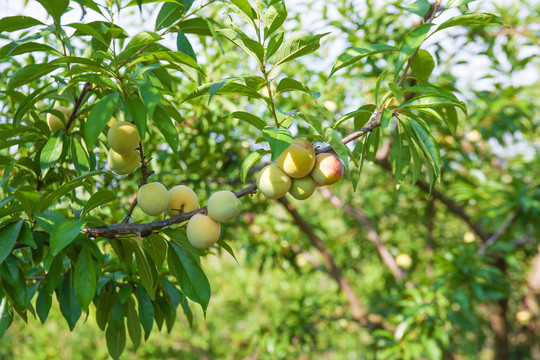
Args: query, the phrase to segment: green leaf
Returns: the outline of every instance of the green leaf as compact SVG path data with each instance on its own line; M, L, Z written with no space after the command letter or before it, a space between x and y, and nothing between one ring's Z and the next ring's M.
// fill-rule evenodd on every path
M139 286L136 289L136 293L138 304L139 320L145 332L145 339L148 339L153 327L154 319L154 311L151 300L146 292L143 287Z
M46 275L46 287L49 294L52 294L61 282L64 271L64 267L63 262L64 256L60 255L53 258L53 259Z
M126 310L126 318L127 328L128 332L133 344L134 350L137 350L140 345L142 336L141 327L136 309L135 308L135 303L132 298L128 298Z
M39 202L40 196L37 190L33 188L29 187L23 187L14 192L14 196L21 204L24 208L31 220L35 210Z
M0 299L0 341L11 324L13 320L13 313L14 312L10 311L10 306L8 306L8 299L5 297Z
M381 120L381 128L384 129L388 127L393 116L393 112L389 110L387 109L389 108L384 108L382 109Z
M439 360L443 358L443 354L442 350L434 339L427 339L424 343L424 348L426 355L429 360Z
M256 127L257 129L262 130L266 125L266 123L261 119L257 116L247 112L241 111L237 111L232 113L227 117L231 118L235 118L246 122Z
M343 162L346 169L348 169L349 157L354 158L351 152L347 146L343 143L341 138L339 135L332 127L322 120L312 115L303 113L299 113L298 116L307 122L334 150L338 156Z
M196 61L197 61L196 55L191 44L188 39L183 32L179 29L177 32L177 49L178 51L187 55L191 57Z
M157 16L155 26L155 30L157 31L172 25L177 21L182 18L186 10L184 4L176 2L165 2L161 8Z
M16 42L11 43L4 46L0 49L0 60L8 56L14 56L34 52L52 52L58 54L60 53L57 50L47 45L33 42L30 42L19 44Z
M222 239L221 239L216 243L219 245L224 249L234 258L237 263L238 265L239 263L235 255L233 250L229 244Z
M119 95L116 93L112 93L103 97L91 110L88 117L85 129L85 141L88 148L93 148L96 144L97 139L110 120L113 114L119 99Z
M38 25L45 25L40 21L28 16L8 16L0 19L0 33L5 32L11 32L27 28Z
M291 91L299 91L304 92L312 96L316 100L320 95L320 93L311 91L308 86L301 82L297 80L290 78L284 78L278 84L276 89L276 93L274 97L281 93Z
M74 272L74 289L77 300L82 309L86 312L88 312L88 307L96 294L97 284L96 264L92 256L92 252L86 243L79 254Z
M124 49L118 56L118 60L122 61L127 59L134 55L137 51L141 50L143 47L153 43L162 39L160 35L154 32L148 31L143 31L143 32L136 34L129 42Z
M202 71L196 61L188 55L181 52L175 51L157 51L159 52L144 53L135 58L128 66L132 66L138 63L155 61L156 62L162 61L166 61L172 64L181 66L186 65L195 69L202 72Z
M161 99L161 96L158 88L154 86L151 82L139 82L138 86L140 94L140 98L144 104L149 114L154 114L154 112Z
M35 239L34 240L34 236L39 239L41 233L36 231L37 232L32 232L30 229L29 225L25 222L24 222L20 232L17 240L18 242L29 246L33 249L37 249L39 247L38 246Z
M442 163L440 152L438 145L436 141L429 131L422 125L414 119L408 117L407 119L412 126L412 130L414 131L419 144L422 149L424 154L429 161L433 168L435 172L436 177L438 178L440 173L441 161Z
M228 21L229 28L217 30L217 32L225 37L232 42L237 46L241 48L249 55L253 58L258 61L259 65L262 66L264 57L264 46L256 41L252 40L230 19L229 23Z
M153 121L156 126L163 136L169 145L172 151L176 153L178 150L179 143L178 134L174 125L169 115L163 110L161 106L156 107L154 112Z
M106 330L105 335L106 339L107 347L109 354L114 360L118 360L123 352L125 348L126 342L126 331L125 326L123 320L119 326L118 326L111 322L109 324Z
M363 58L380 53L395 51L399 50L393 46L378 44L366 44L359 47L355 47L348 49L340 55L335 63L329 76L330 77L337 71L348 66L355 64Z
M344 115L337 119L334 125L334 129L336 129L347 120L351 118L354 118L355 127L355 131L359 129L364 126L371 117L376 108L375 104L366 104L355 110Z
M0 231L0 265L11 252L18 238L23 224L23 220L19 220L19 221L11 223L4 227Z
M246 179L250 169L264 154L269 153L263 149L259 149L251 153L246 157L241 166L240 172L241 180L244 184L246 181Z
M374 163L376 154L379 148L380 142L380 127L378 127L366 135L364 135L368 137L367 142L365 146L366 158L370 163Z
M92 177L98 175L106 174L108 172L102 171L92 171L74 179L63 185L59 188L50 193L45 194L41 195L43 196L39 206L39 211L42 212L46 210L63 196L76 188L84 185L85 184L84 180Z
M105 188L102 188L93 194L87 202L84 207L81 217L84 217L89 211L107 203L116 200L117 196L114 192Z
M147 291L152 297L155 292L154 285L156 284L156 280L153 275L155 271L152 271L151 267L155 265L149 260L143 250L138 243L134 242L133 247L135 251L135 257L139 276L143 285Z
M60 24L60 18L67 8L69 4L69 0L37 0L53 18L55 22L55 23Z
M425 39L429 31L434 24L429 23L420 26L414 29L408 33L400 48L399 52L399 56L395 66L394 81L397 81L400 72L402 68L411 55L418 49Z
M433 58L429 52L423 49L419 49L416 55L411 63L411 68L416 78L423 82L427 82L429 77L433 70L435 66L435 62L434 62Z
M200 304L204 311L207 309L211 294L210 285L206 276L200 266L188 253L175 243L171 242L169 245L169 250L168 255L170 270L177 279L184 293L192 300Z
M73 163L78 173L82 174L86 173L90 171L90 161L89 156L85 148L82 144L79 136L71 136L71 152Z
M398 103L401 103L403 99L403 89L395 83L391 82L388 84L390 89L395 97Z
M27 297L26 280L23 272L19 267L17 259L14 255L9 255L0 266L0 279L2 283L3 289L14 303L19 311L23 311L26 310L27 304Z
M460 108L466 115L466 106L463 102L457 101L447 97L435 95L425 95L416 97L406 102L399 107L399 109L411 109L426 108L451 105Z
M255 11L251 6L248 0L231 0L231 3L235 5L240 11L246 15L249 20L253 21L257 16Z
M320 39L329 33L325 33L323 34L314 35L306 34L296 34L286 39L276 55L276 59L275 63L273 67L274 68L281 64L316 51L320 46Z
M430 4L429 4L428 0L416 0L415 2L409 5L400 5L400 7L404 10L411 12L420 16L421 17L423 17L427 12L430 8Z
M284 37L284 32L280 32L271 36L267 46L265 58L266 58L266 60L270 59L279 49L283 43Z
M287 129L282 127L278 128L274 126L267 126L262 130L262 134L269 144L271 149L272 156L271 158L274 162L281 154L284 151L289 147L293 140L291 132Z
M62 130L59 130L51 136L44 146L40 155L40 166L42 170L48 169L50 167L55 164L62 154L63 146Z
M71 279L71 271L68 271L65 275L61 287L57 293L57 297L61 312L64 317L68 323L70 329L72 332L76 324L82 313L81 309L77 301Z
M109 290L105 289L100 296L99 301L96 307L96 321L98 325L101 330L105 330L106 326L110 319L112 310L116 300L116 295L115 290Z
M461 15L454 17L446 21L439 26L436 31L439 31L450 27L464 25L485 25L495 23L499 24L503 24L503 19L500 17L493 14L487 13L475 13L469 14Z
M213 94L211 95L222 94L234 94L261 99L263 98L258 92L249 87L242 84L226 81L222 81L215 83L211 83L203 85L198 88L186 98L181 102L185 102L187 101L204 95L209 94L211 87Z
M147 117L147 110L144 104L138 96L133 96L126 99L126 105L128 114L134 122L140 135L142 141L145 139L146 131L147 123L146 125Z
M287 17L287 11L284 2L279 2L269 6L265 12L263 16L264 32L264 39L266 39L274 32L279 29L286 19Z
M51 254L55 256L64 248L72 242L85 226L85 222L81 221L67 221L56 226L52 231L50 235L50 246Z
M396 182L399 185L408 172L409 170L411 158L409 147L406 136L399 121L397 127L394 137L391 148L390 155L390 161L392 166L392 170L394 174Z
M42 324L44 324L49 314L52 303L52 296L46 291L46 287L42 287L39 292L36 301L36 311L40 320Z
M153 234L149 236L142 239L142 245L143 248L151 258L154 262L158 269L161 268L166 257L167 249L167 241L161 236L157 234Z
M73 35L74 36L81 36L85 35L87 36L91 36L103 44L107 47L108 47L110 42L105 39L100 31L96 30L93 26L87 24L81 23L74 23L66 25L65 25L73 28L77 30Z

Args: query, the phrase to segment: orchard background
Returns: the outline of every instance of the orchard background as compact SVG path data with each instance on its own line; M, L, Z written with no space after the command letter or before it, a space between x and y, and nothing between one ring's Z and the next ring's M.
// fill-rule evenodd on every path
M1 1L0 54L0 358L13 359L193 358L260 359L536 359L540 357L539 156L539 3L535 1L338 1L261 1L29 0L19 6ZM221 240L208 250L195 250L186 239L185 228L191 212L160 223L133 206L141 180L162 182L168 189L181 183L196 191L201 207L216 190L232 190L242 197L242 213L234 221L222 224ZM323 187L307 200L267 200L253 185L258 171L283 151L297 135L311 140L321 150L336 152L347 168L346 176L333 187ZM136 124L148 166L123 177L112 172L107 166L107 133L112 117ZM44 119L59 105L69 108L74 130L51 132Z

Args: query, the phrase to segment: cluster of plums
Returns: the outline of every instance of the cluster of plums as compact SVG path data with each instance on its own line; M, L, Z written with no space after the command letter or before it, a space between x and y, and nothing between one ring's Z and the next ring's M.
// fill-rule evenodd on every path
M201 249L210 247L219 240L221 229L220 223L233 220L241 212L241 202L232 191L218 191L211 195L208 201L207 208L208 215L199 213L190 218L186 231L189 242L195 247ZM143 185L139 189L137 195L137 202L140 209L149 216L160 216L165 210L170 217L185 213L191 212L199 208L198 197L192 189L186 186L182 185L175 186L169 190L162 184L158 182L154 182Z
M303 200L309 198L318 186L332 185L341 179L344 172L344 168L342 163L335 155L328 153L323 153L316 155L315 151L312 145L309 141L302 139L295 139L292 143L277 159L277 164L271 164L263 168L259 174L257 181L258 188L267 198L274 199L280 198L288 192L295 198L299 200Z
M233 220L239 213L241 209L241 201L231 191L218 191L209 198L208 205L208 215L196 214L189 220L186 231L188 239L193 246L200 249L207 248L216 243L219 239L221 231L220 223ZM188 187L183 185L175 186L169 190L162 184L158 182L146 183L138 189L137 202L140 209L146 214L152 216L160 216L166 211L167 215L172 217L180 214L190 212L199 209L198 198L194 191ZM108 166L116 173L122 175L128 174L135 170L140 162L140 153L136 150L140 142L140 136L135 125L124 121L117 121L110 128L107 136L110 149L108 155Z

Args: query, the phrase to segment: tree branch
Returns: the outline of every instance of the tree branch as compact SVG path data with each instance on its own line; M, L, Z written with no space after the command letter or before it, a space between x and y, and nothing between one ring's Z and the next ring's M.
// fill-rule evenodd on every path
M439 191L434 188L431 192L431 196L438 200L446 206L448 210L456 215L464 221L465 221L470 228L484 243L489 239L490 235L485 231L482 228L478 223L474 222L471 218L465 211L463 207L462 207ZM391 173L392 170L391 166L388 160L384 160L376 159L375 163ZM420 180L414 184L427 194L430 194L430 189L428 184Z
M180 223L188 220L197 213L202 213L206 212L206 206L189 213L183 213L171 218L145 223L128 223L125 220L119 223L108 226L92 227L83 229L82 233L92 237L98 237L113 238L119 235L125 235L134 234L143 237L149 236L152 232L160 229L164 227ZM352 133L341 140L345 144L354 140L371 131L380 125L381 112L377 112L373 120L361 129ZM255 194L257 190L257 186L255 182L245 188L235 193L238 198L248 195ZM318 150L317 153L329 152L333 149L329 146L328 147ZM144 156L142 152L141 150L141 156ZM131 208L134 208L134 203Z
M144 185L148 183L148 179L155 171L148 171L148 163L152 159L146 160L143 149L142 143L140 140L138 149L140 154L141 164L141 177L140 181L139 188ZM122 223L128 223L131 216L137 204L137 198L135 197L131 204L130 208L123 220Z
M338 268L323 242L315 233L310 224L301 216L293 205L292 206L284 196L276 201L282 204L292 217L297 226L306 234L311 242L322 255L323 261L329 272L344 293L351 308L353 318L365 327L372 325L368 318L368 311L361 303L347 279L344 276L339 268Z
M330 202L334 206L341 209L346 213L350 215L360 222L366 231L368 240L375 245L382 261L391 272L395 278L400 280L405 278L405 273L396 263L394 258L383 243L374 227L369 219L361 209L354 209L349 205L344 203L341 199L336 196L326 187L321 187L319 190L322 196Z
M77 99L73 110L67 122L64 130L64 134L68 134L71 125L75 120L79 109L82 104L83 101L86 94L91 91L92 88L91 83L87 82L84 86L80 95Z

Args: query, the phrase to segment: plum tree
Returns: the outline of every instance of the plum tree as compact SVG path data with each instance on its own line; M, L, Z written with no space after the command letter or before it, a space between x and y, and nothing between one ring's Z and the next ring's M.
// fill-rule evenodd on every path
M49 128L51 132L55 132L59 130L65 129L65 126L71 114L71 110L63 106L57 106L52 109L62 113L63 114L62 118L52 113L48 113L46 119ZM73 122L70 126L70 132L73 128L75 123Z
M344 172L344 168L342 163L337 157L332 154L327 153L317 154L315 165L311 173L312 179L316 182L318 186L331 185L335 183L341 179Z
M221 232L220 224L209 216L201 214L196 214L189 220L186 231L187 237L190 243L195 247L199 249L203 249L208 248L215 244L219 239Z
M285 195L289 190L291 186L291 178L281 170L278 166L274 164L270 164L263 168L260 172L257 179L257 186L261 193L270 199L276 199L281 197Z
M304 200L310 197L316 189L317 185L311 176L307 176L297 179L292 179L291 187L289 192L295 199L300 200Z
M289 176L293 178L301 178L309 174L312 170L315 164L316 156L314 149L310 142L304 139L295 139L287 149L278 157L277 162L279 168Z
M152 216L158 216L163 213L169 204L169 193L163 184L157 182L153 182L144 185L139 188L137 195L137 202L141 210L146 214Z
M210 196L207 206L208 208L208 215L216 221L221 222L225 222L233 220L240 213L242 204L240 200L233 192L229 191L218 191Z
M177 215L181 212L190 212L195 210L199 208L198 202L198 198L195 192L190 188L184 185L177 185L169 190L169 202L166 210L168 215L172 217Z
M141 139L136 126L130 123L123 121L116 121L110 128L107 136L109 145L113 150L120 154L126 154L134 151L139 145Z
M138 151L134 151L123 155L116 152L111 148L108 153L107 160L109 168L117 174L122 175L126 175L134 171L138 166L140 162L140 155Z

